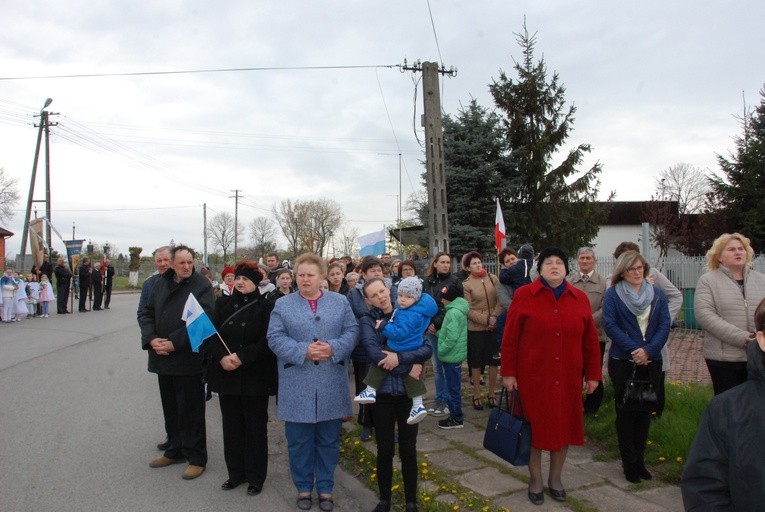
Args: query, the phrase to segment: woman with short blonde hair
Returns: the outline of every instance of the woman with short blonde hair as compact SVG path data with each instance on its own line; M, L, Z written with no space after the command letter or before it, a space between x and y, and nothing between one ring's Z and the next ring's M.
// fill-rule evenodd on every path
M753 313L756 306L765 296L765 275L752 269L753 251L749 239L740 233L725 233L716 239L707 254L707 272L700 277L696 287L694 305L695 316L704 331L704 357L711 376L715 395L719 394L745 381L747 377L747 359L746 346L755 339Z

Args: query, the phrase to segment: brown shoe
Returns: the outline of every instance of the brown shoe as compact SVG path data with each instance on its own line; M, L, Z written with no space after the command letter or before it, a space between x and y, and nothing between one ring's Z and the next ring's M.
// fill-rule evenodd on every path
M149 465L152 468L159 468L168 466L174 464L182 463L187 460L184 458L173 459L163 455L155 459L150 462Z
M205 466L201 466L189 464L182 474L182 478L186 480L191 480L196 478L200 476L205 470Z

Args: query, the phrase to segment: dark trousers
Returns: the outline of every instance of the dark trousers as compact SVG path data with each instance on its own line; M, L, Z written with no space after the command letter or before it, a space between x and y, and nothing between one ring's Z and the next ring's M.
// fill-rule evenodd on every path
M354 373L355 394L357 395L368 386L364 383L364 379L368 372L370 365L368 363L357 361L352 361ZM358 424L364 427L370 428L374 427L373 416L371 409L370 404L361 404L359 407L358 417L357 418Z
M592 394L586 394L584 401L584 412L587 414L593 414L597 413L602 403L604 392L603 381L600 380L596 389ZM601 366L602 366L605 353L606 342L599 342L601 355L600 362Z
M417 492L417 465L416 442L418 430L418 425L408 425L407 421L412 405L412 400L406 396L395 396L384 394L377 394L376 402L371 405L375 419L375 430L377 446L377 476L380 499L390 501L393 472L393 460L395 449L394 434L397 425L398 432L399 456L401 460L401 469L404 485L405 499L407 503L416 502Z
M65 285L59 286L57 288L57 313L61 314L67 312L68 305L69 291L69 282Z
M728 362L705 359L711 378L715 396L746 381L747 379L747 362Z
M93 283L93 310L100 310L101 308L103 297L103 292L101 284L97 283Z
M204 389L202 381L202 374L177 376L173 375L158 375L160 394L165 422L170 446L164 453L167 458L186 458L191 465L205 466L207 462Z
M269 396L259 396L219 395L219 400L222 418L224 453L229 479L235 482L242 482L246 481L251 485L263 485L267 475L268 463L268 444L267 429Z
M80 283L79 307L79 311L85 311L86 309L89 286Z
M110 285L104 287L104 305L107 309L109 307L111 298L112 286Z
M620 400L624 393L626 379L630 377L634 366L633 362L626 360L621 360L610 358L608 364L608 372L613 384L616 407L616 418L615 423L620 453L622 461L625 466L643 462L650 425L652 413L651 411L641 412L625 411L620 408ZM662 360L650 362L647 366L638 366L636 377L651 380L656 386L662 378Z

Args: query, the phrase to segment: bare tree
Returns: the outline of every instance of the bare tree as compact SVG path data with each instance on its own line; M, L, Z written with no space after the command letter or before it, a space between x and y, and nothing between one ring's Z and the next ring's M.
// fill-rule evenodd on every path
M359 232L357 228L346 225L344 225L340 234L336 237L334 237L333 244L333 249L336 255L353 255L358 244L356 243L359 236Z
M261 256L265 257L266 254L275 250L276 246L275 240L277 236L277 230L272 220L266 217L261 216L254 219L249 226L251 240L256 257Z
M328 245L335 232L340 226L342 222L343 216L340 210L340 205L332 199L322 199L314 200L301 203L301 208L304 209L307 222L306 229L301 244L302 249L316 254L323 255L325 249Z
M13 209L19 198L19 193L17 187L18 179L6 175L4 168L0 168L0 222L5 222L11 220L14 214Z
M235 236L234 229L234 219L232 215L226 212L222 212L215 215L210 219L208 227L209 234L208 237L213 246L219 249L223 252L223 261L227 263L227 258L229 250L233 245Z
M703 212L707 205L707 195L711 190L708 177L704 171L686 163L678 163L660 172L659 176L655 180L656 190L655 195L658 200L665 201L678 201L678 214L695 214Z
M277 222L282 232L288 243L288 249L295 258L299 253L301 248L300 244L306 229L306 223L305 212L300 201L293 202L289 199L285 199L273 207L273 212Z

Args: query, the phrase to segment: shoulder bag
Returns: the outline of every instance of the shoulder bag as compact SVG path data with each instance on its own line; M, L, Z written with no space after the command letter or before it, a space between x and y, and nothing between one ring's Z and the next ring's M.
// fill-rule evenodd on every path
M521 466L528 465L531 446L531 425L523 416L522 408L517 390L513 390L511 394L503 387L497 407L491 411L484 437L483 447L515 466ZM515 415L514 411L516 402L520 416Z

